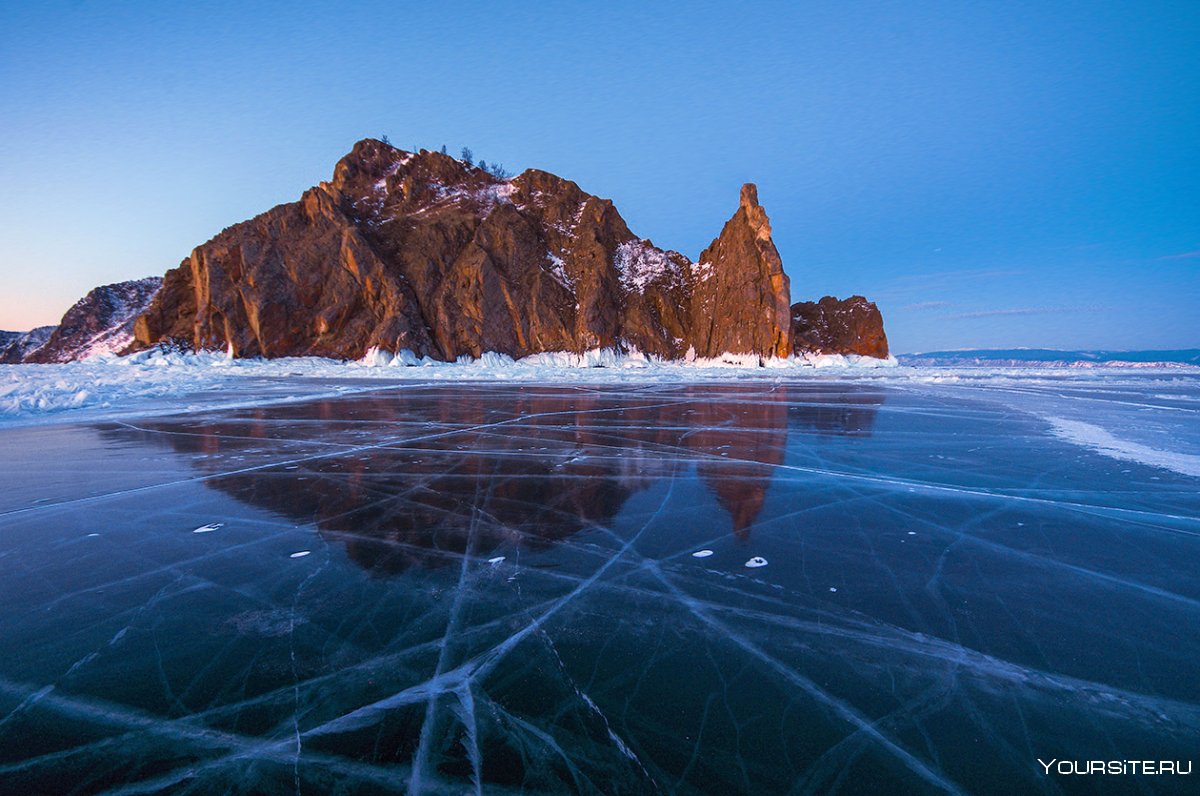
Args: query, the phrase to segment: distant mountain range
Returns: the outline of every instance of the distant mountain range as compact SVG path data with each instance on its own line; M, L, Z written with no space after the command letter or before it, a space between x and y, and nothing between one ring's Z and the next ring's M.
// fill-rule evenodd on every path
M965 367L1081 367L1114 366L1140 367L1181 365L1200 366L1200 349L1152 350L1136 351L1029 349L986 349L980 350L940 351L898 355L897 358L902 365L916 366Z
M370 138L358 143L335 167L332 180L307 190L300 199L223 230L154 284L144 281L97 289L121 294L121 312L94 312L82 326L69 317L45 339L8 337L8 361L43 362L83 357L101 350L134 351L162 344L193 350L222 350L241 357L321 356L357 360L373 349L447 361L491 351L517 358L536 353L604 349L650 354L667 360L732 358L739 364L804 353L889 356L880 310L862 296L791 304L790 282L771 236L771 226L753 184L743 185L737 210L696 261L633 235L611 201L591 195L569 180L532 168L510 180L438 151L407 152ZM112 321L107 332L94 322L102 317Z

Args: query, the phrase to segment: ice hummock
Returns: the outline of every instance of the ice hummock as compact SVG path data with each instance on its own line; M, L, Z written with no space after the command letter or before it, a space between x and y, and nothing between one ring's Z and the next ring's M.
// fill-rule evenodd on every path
M606 347L582 352L546 352L519 359L489 351L477 359L465 356L450 364L402 350L397 355L374 347L356 362L312 357L269 359L233 359L227 352L178 353L153 350L122 357L107 354L60 365L15 365L0 367L0 421L44 417L74 410L89 410L93 413L181 409L191 406L226 406L300 399L325 394L376 388L384 381L475 381L568 382L733 380L775 378L786 370L800 374L818 369L852 370L895 366L895 361L837 355L765 360L755 356L729 354L709 360L665 361L630 347L624 351Z

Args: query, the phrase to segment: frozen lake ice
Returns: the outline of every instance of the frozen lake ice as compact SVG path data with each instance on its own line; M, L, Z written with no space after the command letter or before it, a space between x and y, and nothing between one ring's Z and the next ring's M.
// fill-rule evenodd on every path
M390 793L861 793L1129 791L1187 792L1197 776L1095 779L1045 774L1039 760L1192 760L1200 729L1200 377L1193 372L1054 374L923 373L899 370L837 379L775 379L733 384L656 383L355 385L356 394L258 406L250 389L236 408L84 416L0 428L0 791L15 793Z

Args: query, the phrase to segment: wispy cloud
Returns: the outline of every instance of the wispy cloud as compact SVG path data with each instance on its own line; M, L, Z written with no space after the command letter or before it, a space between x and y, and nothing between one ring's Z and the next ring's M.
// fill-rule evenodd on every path
M948 320L971 319L1010 316L1023 316L1057 314L1069 314L1102 312L1109 308L1094 306L1085 307L1053 307L1031 308L1011 308L975 311L943 316Z
M916 311L922 311L945 308L950 306L950 303L945 301L927 301L907 305L902 308L903 310Z
M1174 260L1193 259L1200 258L1200 250L1194 250L1196 251L1191 251L1158 257L1157 260Z
M1027 272L1019 270L981 269L967 269L963 270L923 274L913 274L894 277L879 290L873 292L878 296L906 297L916 293L927 295L931 292L939 292L945 289L959 289L966 286L978 285L996 280L1009 279L1024 276Z

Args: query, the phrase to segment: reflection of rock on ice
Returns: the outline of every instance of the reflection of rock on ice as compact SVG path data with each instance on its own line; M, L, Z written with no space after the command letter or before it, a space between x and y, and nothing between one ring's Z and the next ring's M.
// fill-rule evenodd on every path
M536 551L590 528L611 524L632 495L693 472L720 507L715 518L728 524L700 531L699 539L728 530L745 539L762 513L791 436L868 436L881 394L821 387L746 391L737 385L686 385L665 391L674 400L646 405L621 391L520 387L499 399L486 389L435 390L416 414L397 397L376 395L280 407L193 426L189 435L161 434L152 422L144 433L193 455L211 486L248 504L280 513L298 525L315 523L319 533L344 545L350 559L372 572L398 573L415 566L442 567L452 560L446 554L466 552L473 537L481 550L497 550L514 541ZM277 423L354 419L355 423L391 423L406 412L429 429L477 429L500 419L521 419L511 433L489 433L487 446L473 451L463 436L409 449L382 449L306 460L288 459L281 469L222 472L227 463L261 448ZM195 531L213 532L223 525L214 522Z
M745 565L748 568L758 568L766 566L768 563L766 559L761 557L755 556L748 560Z

